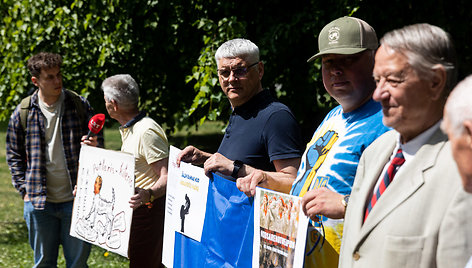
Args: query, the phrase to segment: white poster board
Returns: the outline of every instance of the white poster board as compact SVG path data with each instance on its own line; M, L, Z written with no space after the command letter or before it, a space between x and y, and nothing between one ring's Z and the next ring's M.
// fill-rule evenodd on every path
M163 253L162 262L165 266L169 268L173 267L175 232L179 232L184 235L200 242L205 218L209 179L205 174L203 169L181 161L180 167L177 166L176 161L177 157L181 150L171 145L169 153L168 178L166 192L166 204Z
M300 205L301 201L301 197L289 195L266 189L256 187L256 193L254 201L254 233L253 256L253 267L303 267L304 254L308 222L309 218L304 215Z
M128 247L130 232L132 215L133 211L128 202L134 193L134 180L135 160L133 155L126 153L113 151L85 145L83 145L80 152L77 191L74 203L70 235L85 241L99 246L109 251L128 257Z

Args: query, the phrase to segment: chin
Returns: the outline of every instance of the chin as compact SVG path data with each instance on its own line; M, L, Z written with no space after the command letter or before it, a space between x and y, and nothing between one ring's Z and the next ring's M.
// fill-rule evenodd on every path
M393 118L386 116L384 112L383 116L383 119L382 120L384 125L388 127L395 128L396 124L397 126L396 121L398 121Z
M465 191L471 194L472 194L472 174L469 176L462 175L462 180L463 186Z

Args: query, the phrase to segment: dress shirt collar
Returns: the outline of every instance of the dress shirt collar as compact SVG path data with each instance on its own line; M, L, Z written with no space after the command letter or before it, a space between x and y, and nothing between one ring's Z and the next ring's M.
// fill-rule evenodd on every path
M442 120L442 119L425 131L423 132L413 139L406 143L402 144L400 140L401 139L400 134L401 133L397 133L398 135L396 149L395 147L394 152L396 152L398 148L401 148L406 161L414 157L414 156L417 152L429 139L438 129Z

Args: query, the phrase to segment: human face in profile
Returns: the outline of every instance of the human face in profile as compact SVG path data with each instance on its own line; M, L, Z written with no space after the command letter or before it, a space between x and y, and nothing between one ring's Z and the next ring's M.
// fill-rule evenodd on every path
M375 65L373 73L377 85L373 97L377 101L381 103L383 114L383 121L384 125L391 127L398 131L401 135L401 141L404 143L412 139L436 123L442 115L442 108L438 103L442 92L435 87L441 84L429 79L424 78L418 74L409 63L407 58L404 54L397 52L386 46L381 45L376 54L375 59Z

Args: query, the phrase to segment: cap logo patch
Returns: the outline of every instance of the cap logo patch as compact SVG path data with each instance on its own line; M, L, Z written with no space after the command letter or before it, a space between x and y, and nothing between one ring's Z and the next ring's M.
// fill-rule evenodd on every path
M328 36L329 44L334 44L338 43L339 38L340 34L340 29L338 27L334 26L330 28L328 32Z

